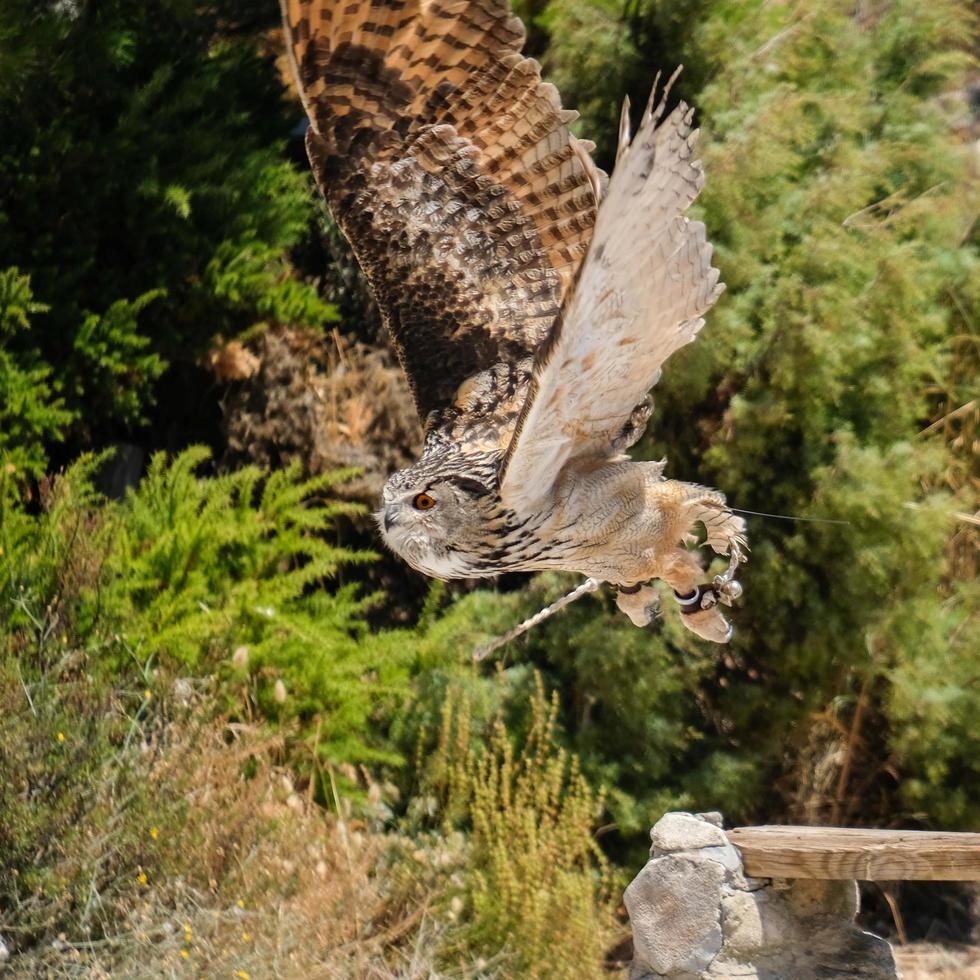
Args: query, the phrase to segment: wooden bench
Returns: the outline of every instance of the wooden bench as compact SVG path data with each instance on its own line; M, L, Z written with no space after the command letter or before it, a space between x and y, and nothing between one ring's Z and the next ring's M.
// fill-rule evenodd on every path
M980 881L980 833L875 830L797 826L759 826L737 828L727 832L728 839L741 853L746 873L757 878L782 878L883 881L911 880Z
M666 813L651 830L651 858L623 894L633 930L634 956L630 975L633 980L650 980L696 976L805 978L832 976L845 980L897 980L896 958L890 944L856 925L860 901L857 881L876 881L892 913L900 940L905 942L905 931L893 886L898 880L980 881L980 834L792 826L743 827L723 832L720 814Z

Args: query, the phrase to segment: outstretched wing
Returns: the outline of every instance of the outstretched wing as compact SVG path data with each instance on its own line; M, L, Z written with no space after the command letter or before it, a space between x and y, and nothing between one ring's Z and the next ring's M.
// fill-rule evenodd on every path
M370 281L422 417L449 402L462 381L500 361L512 362L530 356L547 336L591 237L601 176L587 155L591 145L576 140L566 128L577 114L562 110L556 88L541 81L538 63L519 55L525 31L504 0L282 0L288 40L310 126L306 143L318 183Z
M547 496L561 468L574 459L607 457L635 439L636 411L658 379L663 364L674 351L693 340L703 324L702 317L722 292L702 223L689 221L683 214L702 188L703 170L693 154L697 133L691 131L692 110L682 103L662 122L669 85L654 110L648 105L634 140L628 140L628 104L625 108L619 155L599 214L591 247L572 297L537 359L529 395L501 467L501 493L505 503L519 512L530 512Z

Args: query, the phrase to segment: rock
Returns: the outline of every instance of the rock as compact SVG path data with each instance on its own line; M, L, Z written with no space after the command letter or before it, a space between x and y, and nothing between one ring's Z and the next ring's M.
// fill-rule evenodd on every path
M727 954L737 954L749 958L764 946L763 926L759 904L754 894L741 891L737 891L722 899L722 922L725 945Z
M755 966L727 959L724 953L712 963L708 976L714 978L724 978L724 980L762 980L772 980L772 975L768 973L761 974Z
M746 879L738 850L729 844L722 830L720 815L666 814L651 831L652 858L626 890L625 900L632 924L635 956L630 971L631 980L708 980L724 978L760 980L893 980L897 975L892 951L887 942L858 929L853 922L859 905L856 882Z
M804 879L795 879L790 882L790 886L786 893L787 898L796 913L803 916L826 915L853 920L859 909L859 889L856 881L831 881Z
M726 952L747 961L762 950L774 952L803 937L785 901L770 889L751 892L738 890L722 898L722 920Z
M668 813L662 817L652 829L650 835L652 844L651 853L653 857L678 851L683 851L714 846L730 846L726 836L719 826L688 813Z
M720 916L721 891L724 874L722 868L714 862L697 863L690 860L667 856L651 860L626 890L625 901L633 928L635 961L659 974L685 972L697 974L706 969L722 947Z
M741 858L737 849L732 845L726 843L722 846L711 846L703 847L697 850L691 850L675 853L679 855L684 854L699 860L708 860L718 863L729 873L728 877L736 877L740 884L744 881Z

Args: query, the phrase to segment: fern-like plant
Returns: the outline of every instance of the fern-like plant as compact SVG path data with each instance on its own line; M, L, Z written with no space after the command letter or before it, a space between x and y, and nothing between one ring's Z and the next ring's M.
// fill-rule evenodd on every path
M171 460L157 453L144 480L121 501L104 501L93 489L94 477L106 457L85 457L44 490L44 511L35 517L24 508L10 474L0 473L0 608L6 629L0 631L0 642L7 650L34 650L36 667L47 666L67 648L83 649L97 668L152 688L159 673L188 675L219 674L230 711L259 715L309 734L316 757L332 764L399 759L388 746L379 716L407 691L410 645L389 634L372 639L361 616L376 597L358 595L357 586L337 581L344 568L370 559L371 554L342 548L331 542L333 519L357 508L325 497L344 472L303 479L296 468L267 475L254 466L226 475L203 477L195 473L208 459L208 450L195 446Z
M21 274L16 267L0 270L0 460L4 466L14 466L29 475L40 475L48 461L43 447L46 440L56 438L71 420L53 386L50 367L42 361L36 351L17 352L12 345L15 334L28 333L32 318L47 311L47 306L34 300L29 276Z

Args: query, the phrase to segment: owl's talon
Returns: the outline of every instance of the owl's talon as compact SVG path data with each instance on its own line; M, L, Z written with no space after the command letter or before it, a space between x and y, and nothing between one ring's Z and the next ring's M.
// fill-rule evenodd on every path
M711 587L715 593L717 600L729 606L742 595L742 587L735 579L735 575L739 566L745 561L745 556L738 542L734 540L730 543L729 558L729 564L726 570L714 578Z
M674 592L676 600L681 607L681 620L687 628L703 639L720 644L728 643L733 635L733 628L719 608L719 602L730 604L728 597L731 583L723 584L723 588L729 591L719 590L714 584L697 586L691 593L684 595Z
M739 566L746 561L745 555L737 541L732 541L730 546L729 555L729 564L726 570L721 574L715 577L713 581L714 586L720 591L731 583L734 584L735 575ZM741 593L740 587L737 592L738 593L732 597L737 598Z
M659 613L660 601L659 593L649 585L638 584L628 587L618 586L616 599L617 607L628 616L634 625L641 628L650 624Z
M712 601L711 605L700 607L694 607L689 610L682 610L681 620L685 627L704 640L721 644L728 643L731 639L734 631L733 627L721 612L716 602Z

